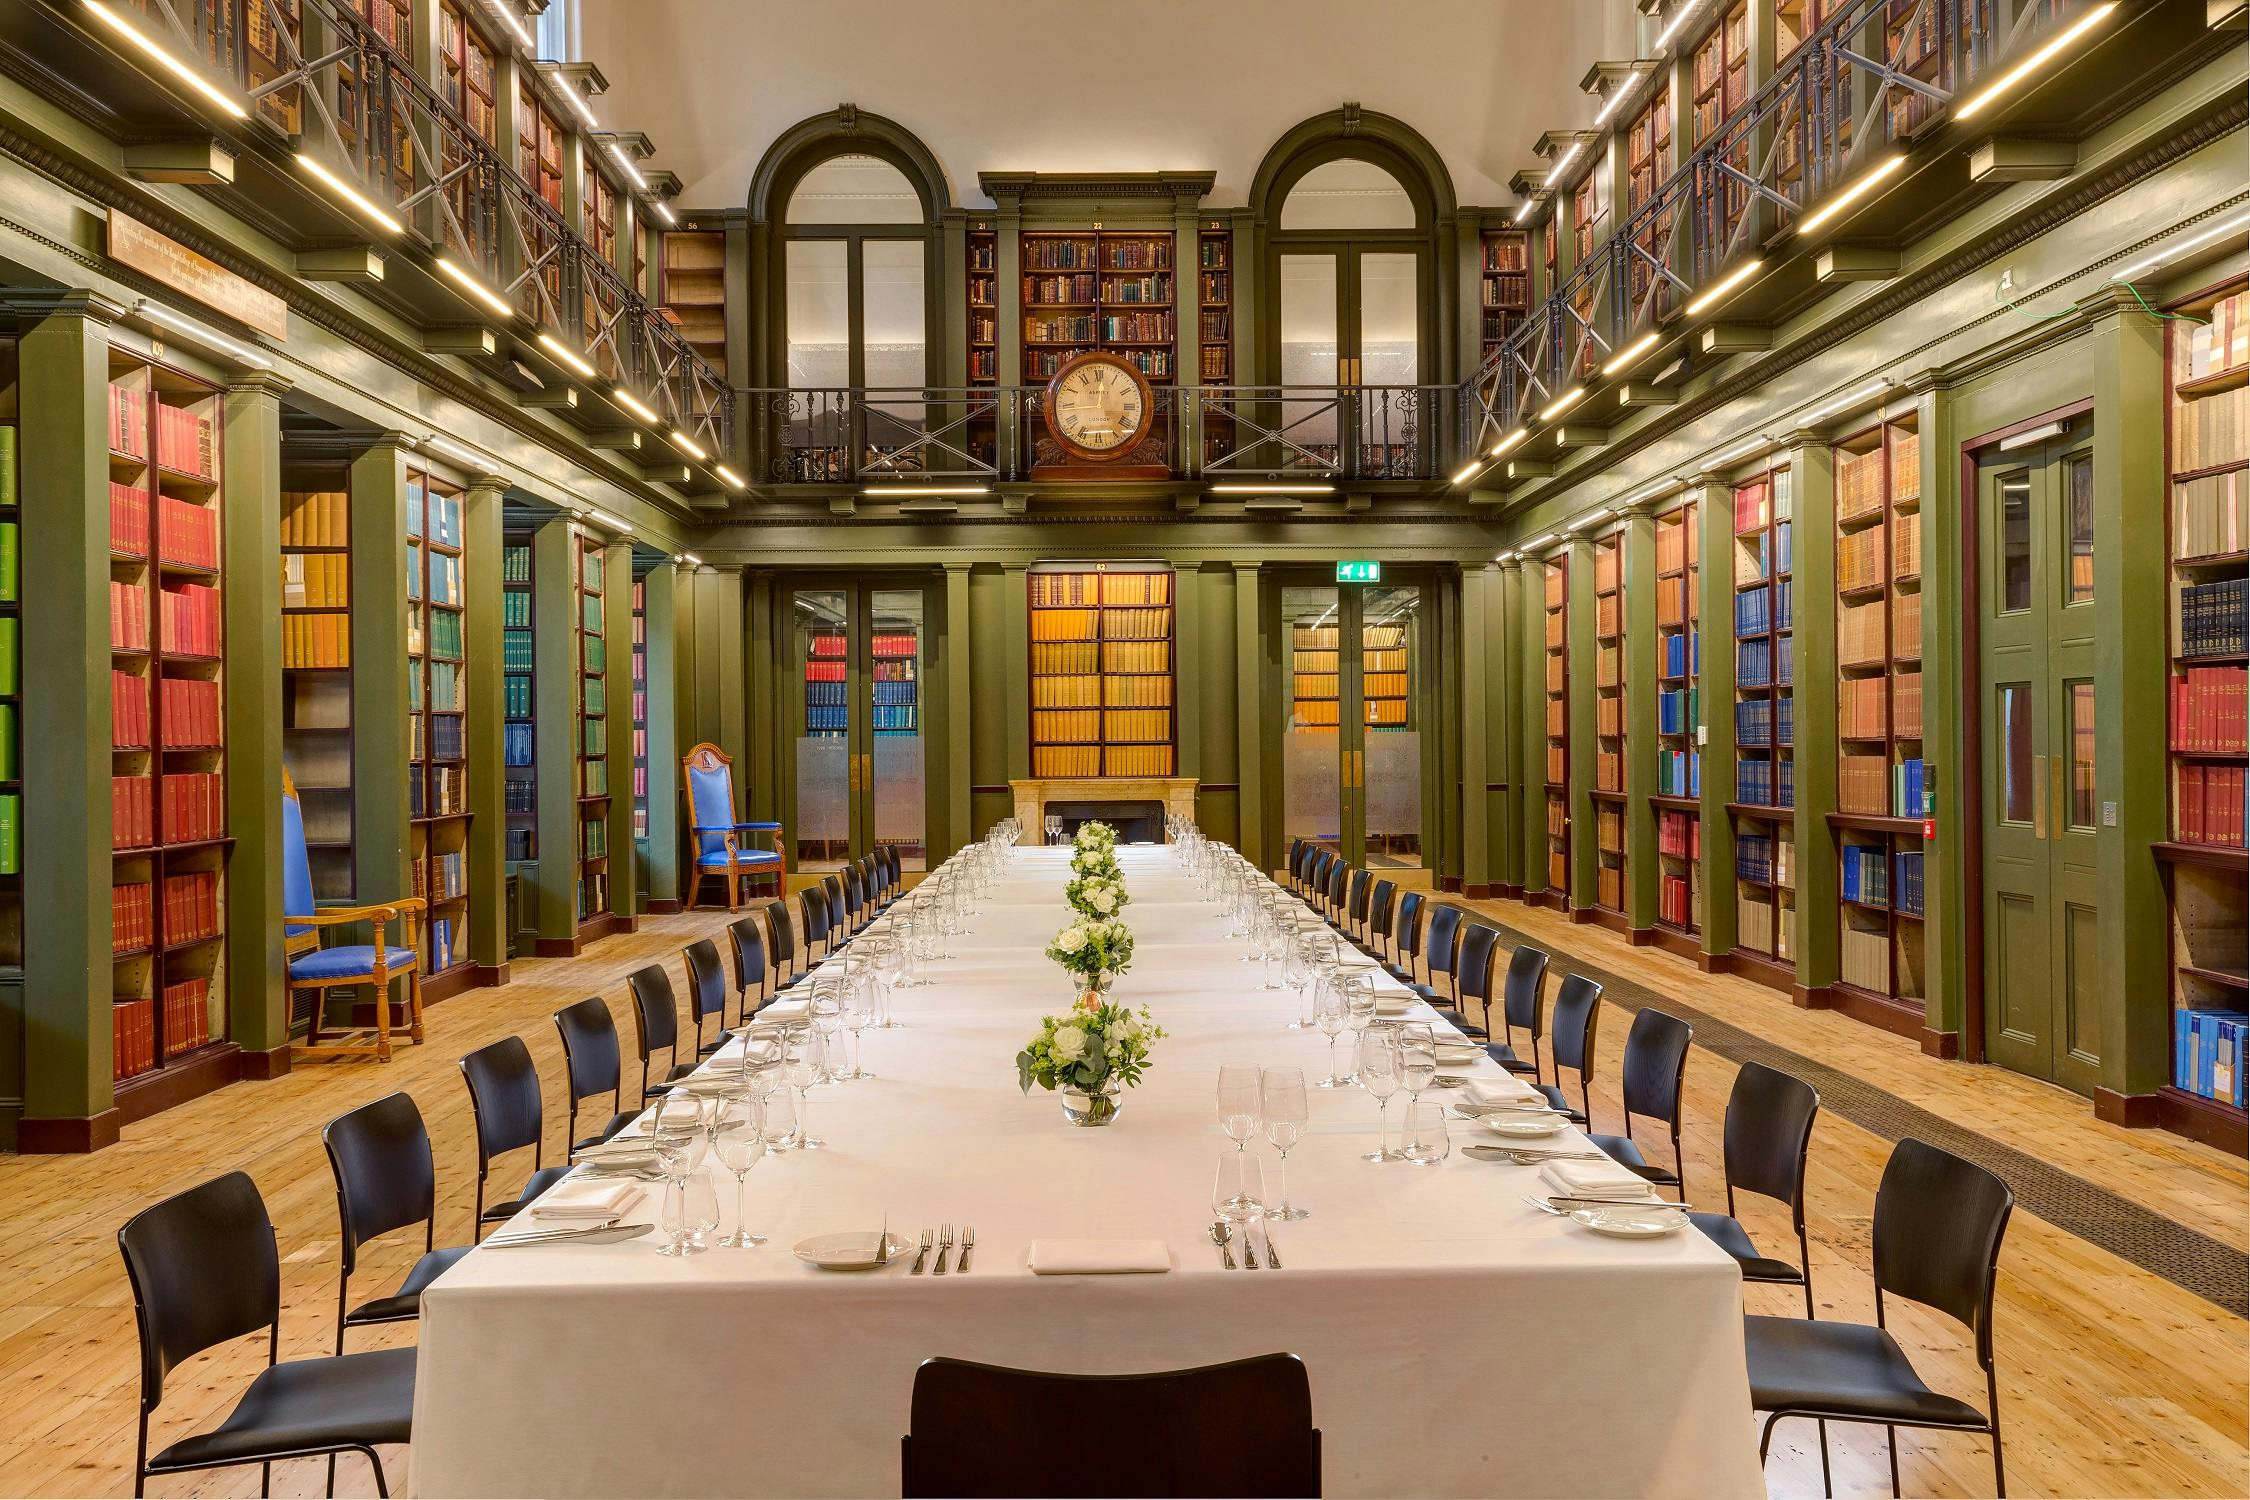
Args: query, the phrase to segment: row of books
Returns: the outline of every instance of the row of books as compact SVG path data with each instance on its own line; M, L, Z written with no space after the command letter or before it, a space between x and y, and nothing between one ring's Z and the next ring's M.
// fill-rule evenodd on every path
M535 636L529 629L504 629L503 637L502 664L504 672L529 674L535 668Z
M2244 1040L2250 1037L2250 1013L2182 1007L2173 1012L2174 1063L2172 1080L2181 1090L2241 1108L2250 1102L2243 1059Z
M1925 888L1924 884L1925 854L1919 850L1895 852L1892 858L1893 872L1893 910L1903 914L1921 917L1925 911Z
M1846 843L1841 850L1842 898L1846 900L1872 906L1888 907L1890 903L1890 855L1886 845Z
M445 973L463 959L459 949L456 919L449 917L441 917L426 922L425 929L427 972L434 975Z
M220 684L213 679L163 677L158 680L158 698L161 711L165 746L169 749L219 748L223 743L224 731L220 708ZM131 688L131 697L140 707L139 739L127 743L144 746L150 743L145 694L140 691L140 680L135 674L112 672L113 712L121 684L116 680L122 676Z
M606 858L608 851L608 827L605 817L591 816L581 819L581 859L592 861Z
M464 722L458 709L414 716L411 758L417 760L453 761L462 759L464 754Z
M1123 746L1113 745L1103 748L1102 774L1109 776L1151 777L1167 777L1174 774L1174 749L1169 743Z
M1793 629L1793 583L1785 579L1769 584L1763 584L1738 592L1734 612L1735 634L1739 637L1758 636Z
M1172 244L1170 235L1131 240L1112 239L1098 242L1091 232L1078 237L1025 234L1019 247L1025 267L1040 270L1089 268L1136 269L1169 267L1172 262Z
M425 775L411 775L408 780L410 817L452 817L466 813L465 769L461 767L428 766Z
M535 830L527 827L507 829L504 843L504 858L511 862L525 862L536 858L536 843Z
M166 876L163 882L163 937L167 948L219 935L218 872L194 871ZM112 885L113 951L126 952L149 947L156 941L154 883L149 880Z
M1736 743L1746 749L1777 745L1786 747L1794 744L1793 723L1794 699L1785 697L1744 700L1735 704Z
M1794 761L1787 758L1750 757L1737 761L1736 798L1738 803L1781 808L1794 808Z
M1700 858L1700 819L1696 814L1677 810L1661 810L1657 818L1657 846L1659 854L1675 859L1694 860Z
M1596 902L1601 907L1614 912L1623 910L1623 868L1617 865L1604 864L1597 867L1596 878Z
M1735 551L1734 581L1740 585L1793 573L1793 527L1789 520L1775 522L1770 533L1762 531L1739 537Z
M158 545L160 561L215 571L219 568L218 514L214 508L169 496L158 496ZM113 494L113 531L115 523L116 498Z
M1839 521L1853 520L1882 510L1884 503L1883 485L1886 454L1885 448L1879 445L1863 454L1838 450L1835 457L1834 485L1836 510Z
M1042 277L1024 277L1023 300L1028 305L1083 305L1096 303L1099 293L1098 278L1091 273L1068 276Z
M340 668L350 666L350 616L340 613L285 615L282 621L282 666L286 669Z
M808 702L806 709L806 729L809 734L843 734L849 731L849 708L843 705L822 705Z
M157 1041L156 1008L161 1002L163 1053L169 1059L209 1044L209 979L198 977L176 981L164 987L158 1000L143 998L116 1002L112 1007L113 1031L113 1076L120 1080L141 1075L155 1068Z
M1521 274L1492 274L1483 278L1481 306L1496 309L1521 310L1527 298L1528 278Z
M163 776L164 810L162 837L166 844L193 842L220 837L224 829L223 777L217 773L174 773ZM156 788L150 776L112 776L112 847L118 849L145 848L157 843Z
M162 648L170 654L203 657L219 656L220 626L220 593L215 587L191 584L159 591Z
M1794 839L1768 834L1743 833L1736 838L1736 874L1739 879L1794 889Z
M1889 734L1889 681L1882 677L1845 678L1838 683L1838 715L1839 737L1848 740L1884 740Z
M1621 751L1597 748L1595 789L1606 792L1622 792L1624 788L1624 758Z
M152 724L149 698L143 678L137 674L112 668L111 675L112 749L144 749L152 745Z
M1141 348L1108 351L1137 368L1145 378L1155 380L1170 380L1173 370L1171 349ZM1043 380L1052 376L1077 349L1073 348L1058 351L1026 350L1025 372L1028 379Z
M1593 556L1594 568L1594 586L1597 596L1614 594L1620 587L1621 542L1615 538L1596 542Z
M534 712L533 677L510 672L503 680L504 717L511 719L530 719Z
M1847 920L1842 927L1838 951L1838 977L1841 982L1863 990L1886 994L1891 991L1891 936L1887 925L1870 926Z
M1700 750L1667 750L1659 752L1656 794L1666 796L1692 797L1700 795Z
M1660 637L1660 676L1674 679L1700 674L1700 631L1691 629L1684 632L1668 634Z
M110 616L110 639L114 649L146 651L150 644L146 589L138 584L112 580L109 584Z
M812 678L809 674L805 687L805 701L808 706L831 707L845 707L848 703L848 684L841 679L831 680Z
M606 873L588 871L582 873L577 883L578 912L582 920L606 911L608 883Z
M1667 871L1660 874L1658 890L1658 920L1671 926L1692 931L1700 926L1699 903L1695 900L1691 881L1688 876Z
M1685 511L1659 519L1656 532L1656 566L1660 576L1681 574L1699 560L1700 540L1692 523L1692 511Z
M874 732L899 734L919 732L918 709L910 704L903 706L876 706L871 709L871 726Z
M442 547L459 548L463 545L461 496L426 487L423 483L410 481L407 491L407 532L409 537L423 539Z
M1793 636L1741 640L1737 646L1737 686L1744 689L1756 689L1777 686L1790 686L1793 682Z
M1206 272L1199 277L1199 300L1206 305L1226 304L1231 301L1231 276L1224 270Z
M21 874L20 842L21 824L19 795L15 793L0 793L0 874Z
M969 352L968 371L969 378L974 381L996 381L998 372L998 353L991 349L974 349Z
M349 606L349 557L341 553L286 553L281 557L282 601L284 608L344 608Z
M458 850L434 854L415 864L416 895L423 895L432 903L450 900L467 894L468 888L466 853Z
M286 492L282 497L280 544L284 549L301 547L342 548L349 543L349 497L345 491Z
M426 581L414 555L417 544L408 543L407 596L409 600L425 600L429 605L457 611L462 608L464 599L462 561L458 556L433 552L428 555Z
M1029 601L1036 609L1062 606L1123 605L1162 605L1171 603L1172 577L1170 571L1088 571L1040 570L1028 576Z
M1657 695L1657 731L1660 736L1670 737L1691 734L1700 722L1699 689L1694 687L1661 689Z
M2173 402L2173 442L2171 463L2174 474L2250 461L2250 387L2237 387L2228 391Z
M2237 666L2192 667L2173 677L2171 687L2171 748L2176 752L2200 754L2250 754L2250 669Z
M503 567L502 578L504 585L530 585L533 581L533 550L529 545L504 545L502 556Z
M2183 763L2174 765L2175 805L2174 839L2183 843L2240 847L2245 843L2245 827L2250 821L2250 808L2246 808L2246 795L2250 795L2250 780L2242 766Z
M2176 356L2185 362L2175 373L2179 381L2192 381L2250 366L2250 293L2238 292L2212 305L2206 321L2184 323Z
M503 725L503 763L508 766L530 766L534 764L535 725L528 722L511 722ZM529 786L529 783L516 782L510 784Z
M1888 527L1880 521L1865 529L1838 534L1836 557L1837 584L1840 589L1849 590L1882 585L1888 577Z
M108 391L108 443L112 451L143 461L148 457L147 393L112 383Z
M1172 299L1172 280L1167 274L1134 278L1104 277L1101 288L1102 303L1131 304L1170 303Z
M1230 242L1223 231L1206 235L1199 240L1199 265L1208 268L1225 268L1230 262Z
M2186 657L2239 654L2250 648L2250 579L2235 578L2183 586L2179 592L2179 652Z

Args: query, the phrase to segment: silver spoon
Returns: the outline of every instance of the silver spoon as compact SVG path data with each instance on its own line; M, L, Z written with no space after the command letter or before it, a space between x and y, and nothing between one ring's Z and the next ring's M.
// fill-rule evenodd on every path
M1237 1265L1231 1249L1231 1237L1229 1227L1224 1220L1214 1220L1210 1227L1210 1238L1222 1249L1223 1265L1225 1269L1237 1269Z

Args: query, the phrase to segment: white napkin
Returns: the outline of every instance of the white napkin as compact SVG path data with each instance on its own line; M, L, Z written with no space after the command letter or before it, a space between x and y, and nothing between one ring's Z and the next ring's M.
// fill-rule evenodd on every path
M756 1011L751 1019L753 1026L804 1019L809 1013L809 999L788 998L776 1000Z
M1396 993L1386 993L1377 998L1376 1014L1381 1017L1400 1017L1411 1013L1419 1001L1412 995Z
M540 1219L601 1221L618 1217L640 1197L640 1189L633 1183L572 1178L562 1182L534 1202L530 1210L533 1216Z
M1487 1105L1533 1100L1538 1097L1532 1089L1508 1077L1471 1079L1464 1089L1465 1097L1474 1104Z
M1540 1168L1541 1178L1563 1196L1594 1198L1624 1202L1651 1201L1655 1196L1651 1185L1622 1166L1610 1161L1581 1161L1560 1160L1543 1163Z
M1169 1272L1172 1263L1167 1245L1162 1240L1112 1240L1044 1239L1031 1242L1028 1259L1029 1269L1036 1275L1148 1274Z

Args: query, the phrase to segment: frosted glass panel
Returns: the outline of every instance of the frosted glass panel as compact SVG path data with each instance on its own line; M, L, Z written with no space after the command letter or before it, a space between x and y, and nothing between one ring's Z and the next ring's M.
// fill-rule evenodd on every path
M1291 254L1280 257L1281 377L1284 386L1331 388L1338 382L1340 321L1337 255L1331 254ZM1282 402L1281 433L1296 448L1275 451L1271 463L1292 468L1302 461L1296 449L1309 449L1327 461L1335 457L1338 441L1335 398L1326 394Z
M926 355L924 245L920 240L866 240L862 242L863 313L866 385L872 388L923 386Z
M847 242L841 240L794 240L786 243L786 304L789 384L795 388L848 385L850 340Z
M897 847L903 870L926 869L923 713L926 708L922 658L924 597L920 590L876 590L870 594L872 718L875 842Z
M1343 678L1339 591L1332 586L1285 587L1282 600L1283 682L1290 695L1290 718L1283 745L1284 834L1340 849L1340 712Z
M913 184L895 167L880 158L862 154L846 154L830 158L807 172L793 191L786 210L786 223L801 225L831 225L924 222L925 215L921 199Z
M1419 383L1418 340L1418 257L1412 253L1368 252L1360 255L1360 385L1411 385Z
M1412 229L1417 224L1413 202L1396 178L1382 168L1365 161L1341 158L1310 169L1290 190L1283 207L1280 227L1285 230L1314 229Z

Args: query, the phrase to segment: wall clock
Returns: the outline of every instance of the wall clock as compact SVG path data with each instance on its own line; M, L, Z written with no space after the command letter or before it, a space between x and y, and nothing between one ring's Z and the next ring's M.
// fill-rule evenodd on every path
M1101 466L1129 456L1149 432L1154 405L1149 384L1138 369L1123 357L1103 352L1084 352L1063 362L1047 384L1041 412L1049 434L1066 454L1081 463Z

